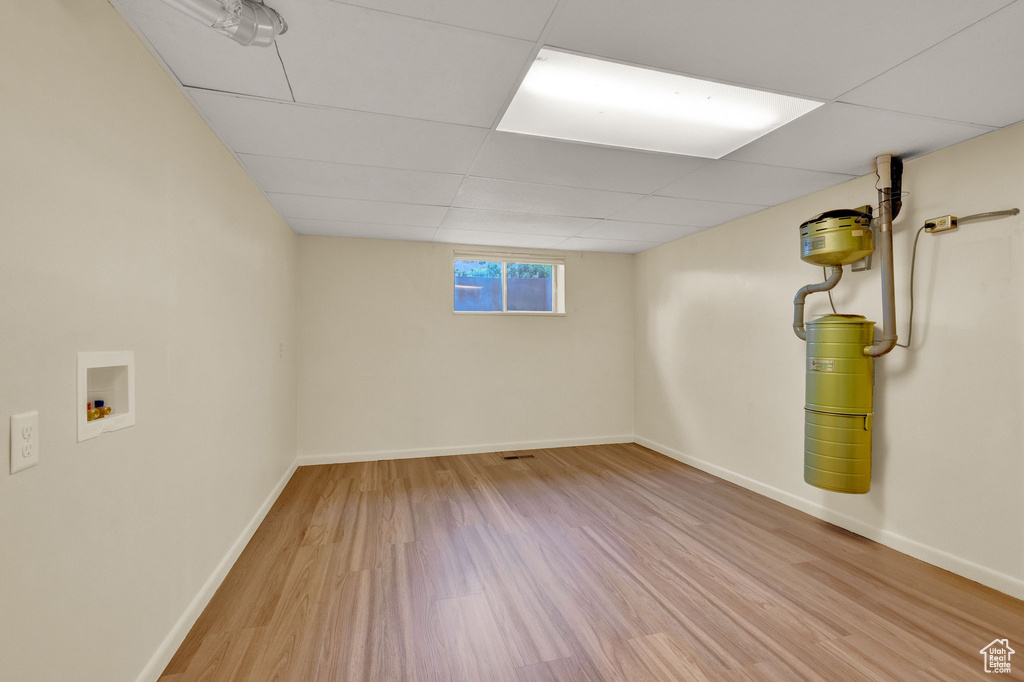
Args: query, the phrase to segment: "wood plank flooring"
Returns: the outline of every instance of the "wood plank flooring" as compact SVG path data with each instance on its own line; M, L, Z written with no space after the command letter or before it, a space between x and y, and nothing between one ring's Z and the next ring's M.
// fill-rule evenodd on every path
M899 553L634 444L623 444L299 468L161 677L164 682L304 681L538 682L676 680L739 682L757 680L985 680L979 649L1000 637L1024 652L1024 603ZM1024 679L1024 653L1012 674L1001 679ZM534 457L506 461L511 453Z

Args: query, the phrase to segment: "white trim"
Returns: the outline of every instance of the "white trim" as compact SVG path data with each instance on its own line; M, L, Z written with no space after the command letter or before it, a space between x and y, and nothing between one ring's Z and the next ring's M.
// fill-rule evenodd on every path
M566 264L566 257L562 255L553 255L534 252L521 252L497 250L461 249L453 249L453 260L474 260L491 262L500 261L519 263L561 265Z
M532 254L501 252L483 252L454 250L452 255L451 282L453 286L452 313L474 315L531 315L566 316L564 288L566 260L564 256L551 257ZM502 310L477 311L471 310L454 310L455 301L454 292L456 278L454 264L459 261L501 262L501 288ZM508 286L507 267L509 263L552 265L552 284L551 311L509 311L508 306Z
M566 266L564 263L561 267L553 267L554 282L553 297L552 304L553 310L560 311L554 314L564 315L566 310L565 299L565 276Z
M554 317L567 317L567 313L561 312L525 311L453 311L453 315L469 315L473 316L490 315L506 317L513 316L531 316Z
M507 282L507 261L503 259L501 262L501 284L502 306L502 313L508 313L507 296L508 289ZM453 277L454 275L454 269L453 271Z
M493 452L593 445L629 443L635 442L633 435L618 435L616 436L556 439L537 441L526 441L457 446L381 451L369 451L349 453L308 454L298 456L298 466L304 466L415 458L486 453Z
M296 470L298 463L292 462L224 556L138 676L135 682L155 682L160 676L244 549Z
M888 530L870 525L853 517L828 509L820 504L703 460L685 454L672 448L636 435L633 440L638 444L765 496L918 559L1019 599L1024 599L1024 580L995 570Z

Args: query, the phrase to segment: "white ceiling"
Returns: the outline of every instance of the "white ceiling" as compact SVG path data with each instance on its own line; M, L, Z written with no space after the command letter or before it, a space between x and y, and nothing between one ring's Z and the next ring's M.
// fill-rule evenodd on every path
M877 154L890 153L909 158L1024 120L1024 91L1016 83L1024 58L1024 0L864 0L849 2L734 0L728 3L686 3L651 0L268 0L285 18L290 28L271 48L244 48L155 0L112 0L181 84L194 104L297 233L587 251L637 252L865 174ZM537 52L544 45L695 76L816 99L827 104L718 160L620 149L498 132L493 129Z

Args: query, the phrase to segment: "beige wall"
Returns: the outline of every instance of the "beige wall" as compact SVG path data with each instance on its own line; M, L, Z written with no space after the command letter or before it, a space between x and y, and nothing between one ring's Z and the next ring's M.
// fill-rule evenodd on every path
M863 178L639 255L568 254L566 317L455 316L451 312L450 245L294 236L109 4L100 0L39 0L8 3L4 18L15 27L0 44L0 288L0 441L6 454L9 414L39 409L42 464L12 476L0 465L0 678L24 681L134 679L161 645L292 463L297 449L307 459L455 450L618 438L637 432L641 440L738 482L1014 594L1024 597L1024 460L1020 457L1024 406L1024 294L1022 218L966 226L957 232L922 238L917 346L878 361L875 484L870 496L845 497L806 487L800 478L804 347L789 330L794 291L819 273L798 260L797 225L822 209L873 202L872 178ZM1016 126L907 163L905 212L897 224L901 323L905 329L907 262L912 231L925 217L1024 206L1024 127ZM82 350L135 350L138 416L137 426L78 444L75 435L75 353ZM848 276L835 296L841 310L879 317L877 270ZM823 313L826 299L816 296L808 312Z
M300 457L386 453L390 456L460 450L467 448L607 437L614 441L632 435L633 256L569 252L566 267L566 317L453 315L452 311L452 245L300 236L298 427Z
M908 552L1024 598L1024 464L1021 423L1024 418L1024 216L966 225L952 233L922 236L919 249L914 349L898 349L876 362L876 409L873 489L867 496L846 496L814 489L802 482L802 428L804 345L791 331L792 299L799 286L821 278L822 271L799 260L798 225L820 211L877 202L872 174L640 254L637 261L636 364L636 433L643 441L694 461L707 469ZM914 233L927 217L1024 207L1024 126L1019 125L907 162L904 189L910 193L895 227L899 328L906 334L910 248ZM838 310L880 320L879 270L847 274L834 294ZM828 298L820 294L809 298L808 318L827 312Z
M134 680L294 460L294 236L115 10L104 0L19 0L4 4L4 19L12 28L0 43L0 358L0 679L22 682ZM86 350L136 351L137 425L76 444L76 352ZM8 475L8 415L34 409L40 412L41 464L14 475Z

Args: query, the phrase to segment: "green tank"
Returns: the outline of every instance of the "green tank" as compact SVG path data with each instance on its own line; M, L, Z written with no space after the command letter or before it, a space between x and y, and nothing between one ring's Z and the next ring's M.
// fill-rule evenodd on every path
M864 349L873 343L874 323L859 315L833 315L821 317L807 324L807 353L805 419L804 478L808 484L831 491L847 493L867 493L870 488L871 462L871 423L873 411L873 358L865 354Z

